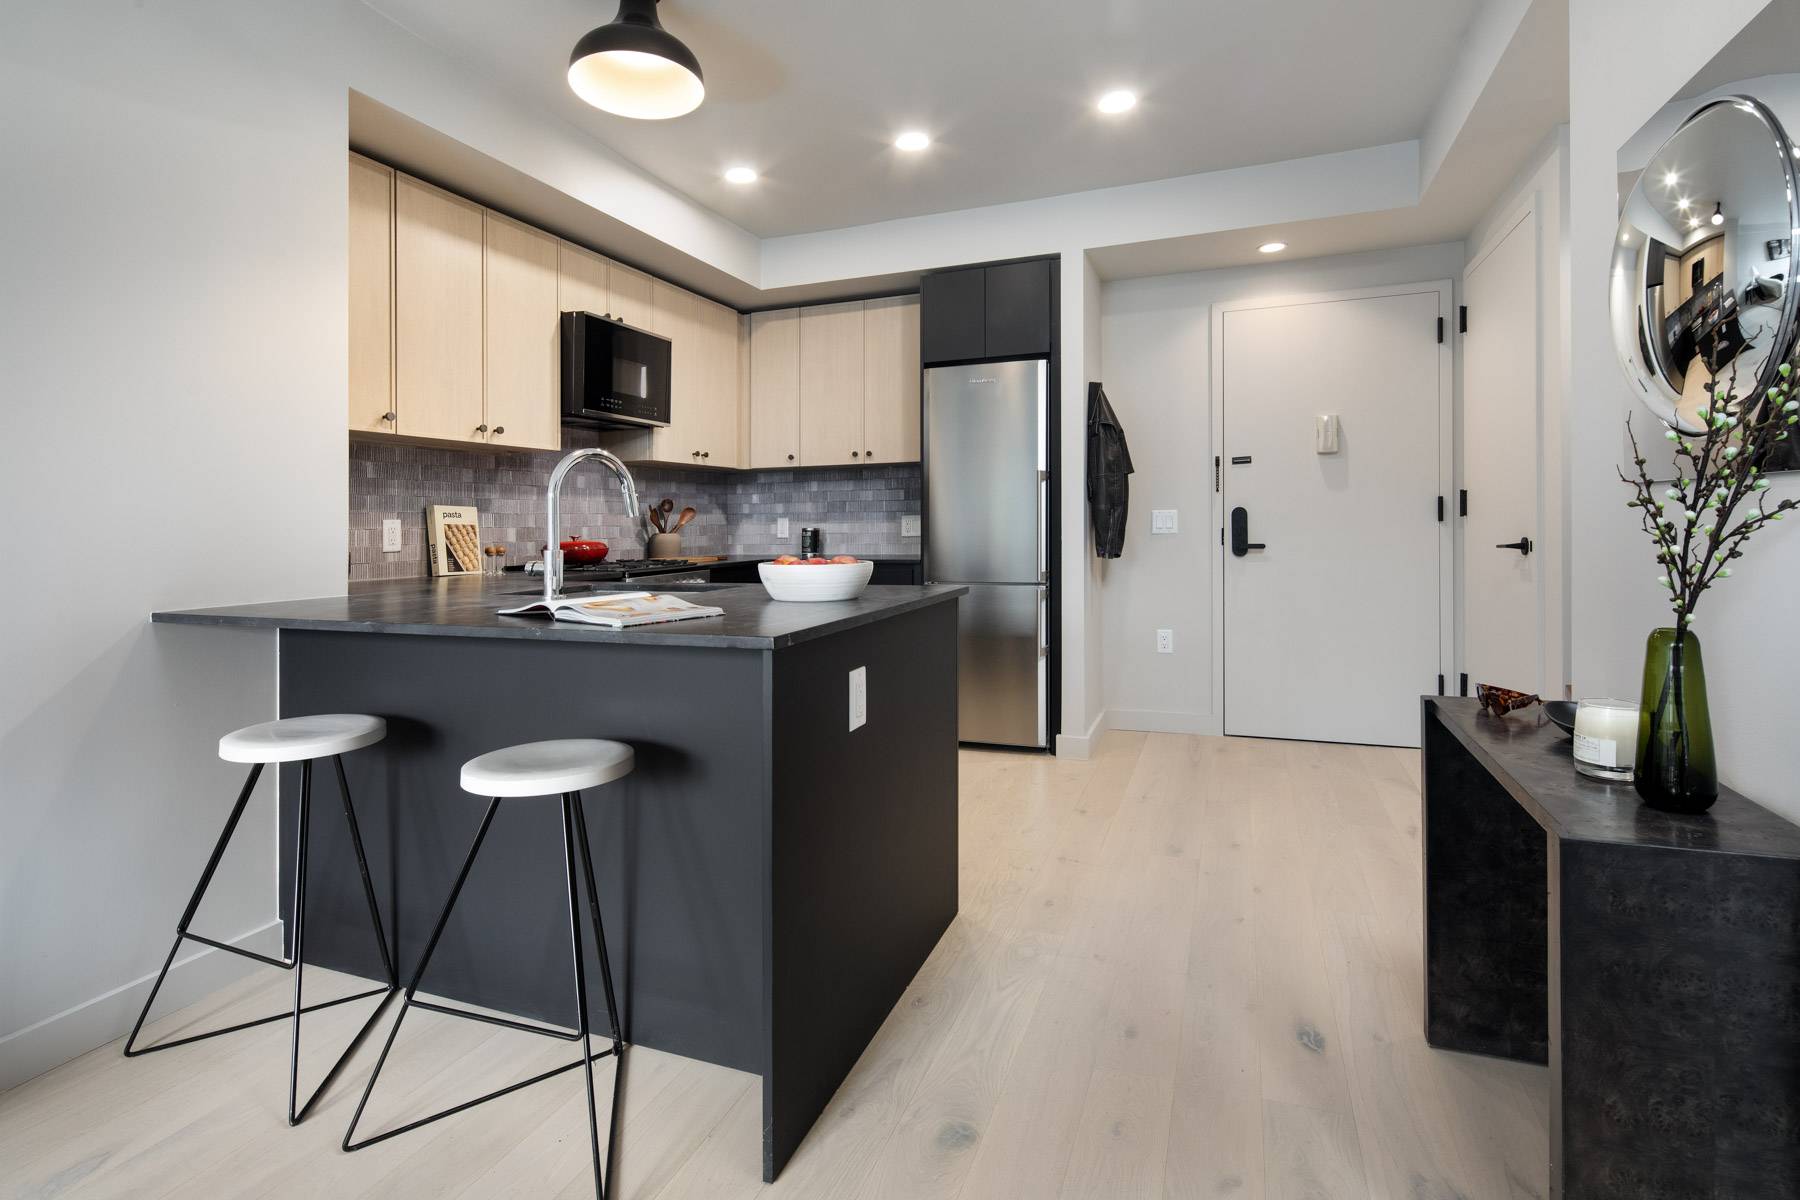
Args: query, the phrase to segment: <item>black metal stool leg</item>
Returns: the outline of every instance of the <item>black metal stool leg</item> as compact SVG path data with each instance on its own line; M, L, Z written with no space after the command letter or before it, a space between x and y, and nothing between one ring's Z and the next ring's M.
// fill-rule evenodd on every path
M124 1057L130 1057L199 1039L194 1038L142 1050L134 1049L134 1043L158 994L182 942L240 820L261 773L263 764L253 764L239 795L193 893L177 925L176 937L146 1001L123 1047Z
M397 972L388 945L357 820L355 814L341 755L334 755L333 760L345 816L350 832L364 891L384 968L391 989L397 990L399 985Z
M580 902L576 863L575 805L572 793L564 793L561 797L572 956L578 1019L586 1080L586 1091L590 1120L590 1138L596 1195L601 1200L606 1198L606 1169L601 1160L598 1114L591 1059L588 1055L590 1028L584 959L585 949L579 923ZM584 838L581 856L585 862L586 848ZM613 1151L609 1137L608 1160Z
M293 947L290 959L275 958L191 932L190 926L241 818L264 764L253 765L231 814L177 926L176 940L123 1049L128 1058L283 1020L293 1021L290 1033L290 1077L288 1093L288 1118L290 1125L300 1122L366 1037L397 988L391 979L385 986L310 1005L303 1001L304 944L304 900L309 846L312 761L303 761L294 903ZM295 970L294 997L289 1011L138 1049L135 1043L183 940L189 940L275 967ZM298 1070L300 1017L304 1014L378 995L383 997L303 1106L298 1103ZM388 961L384 934L361 852L360 835L350 811L346 792L346 807L371 903L371 915L385 965Z
M354 1132L395 1041L433 954L447 925L449 918L499 807L500 799L496 797L491 800L426 945L418 965L405 990L402 1006L350 1121L341 1145L345 1152L361 1149L437 1118L428 1118L353 1144Z
M625 1055L620 1022L585 820L583 796L578 792L571 795L577 845L583 865L587 895L608 1012L615 1063L614 1086L608 1121L608 1144L605 1172L605 1186L600 1191L601 1200L612 1194L616 1181L615 1155L625 1068Z

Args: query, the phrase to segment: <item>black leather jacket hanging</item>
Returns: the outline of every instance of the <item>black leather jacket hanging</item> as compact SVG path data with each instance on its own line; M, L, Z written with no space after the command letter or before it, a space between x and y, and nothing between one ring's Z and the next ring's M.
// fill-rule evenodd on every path
M1123 430L1099 382L1089 384L1087 422L1087 494L1096 554L1102 558L1118 558L1122 555L1128 511L1129 475L1134 471Z

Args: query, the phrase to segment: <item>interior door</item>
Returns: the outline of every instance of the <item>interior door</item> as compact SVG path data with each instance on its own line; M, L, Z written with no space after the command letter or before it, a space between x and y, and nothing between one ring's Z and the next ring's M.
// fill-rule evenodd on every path
M1471 684L1486 682L1536 693L1545 689L1540 534L1538 256L1536 215L1527 215L1465 275L1465 293L1471 319L1463 341L1464 385L1463 472L1468 498L1463 554L1463 664Z
M1448 302L1447 285L1430 284L1402 292L1223 309L1217 319L1223 554L1223 708L1226 734L1323 741L1418 745L1420 695L1436 692L1442 652L1442 530L1437 517L1447 386L1436 325ZM1338 449L1319 453L1316 426L1327 415L1338 420ZM1233 512L1244 510L1242 536L1233 538Z

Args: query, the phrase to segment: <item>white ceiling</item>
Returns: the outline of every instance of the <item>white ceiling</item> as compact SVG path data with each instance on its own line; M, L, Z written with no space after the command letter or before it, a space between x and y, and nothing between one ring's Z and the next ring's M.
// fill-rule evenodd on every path
M809 232L1410 140L1419 136L1481 0L1399 0L1357 5L1335 0L909 0L879 4L869 0L664 0L661 19L702 59L709 95L698 112L669 122L637 122L600 113L573 97L564 80L569 50L580 34L613 18L614 0L364 0L423 40L605 143L650 174L760 237ZM1123 117L1103 118L1091 108L1097 93L1117 85L1139 89L1143 102ZM938 143L924 155L904 156L887 145L896 130L915 126L931 131ZM755 165L765 177L751 188L727 186L719 173L736 161Z
M1774 0L1716 55L1673 99L1680 100L1690 99L1735 82L1767 75L1788 73L1796 69L1794 49L1800 42L1800 0Z

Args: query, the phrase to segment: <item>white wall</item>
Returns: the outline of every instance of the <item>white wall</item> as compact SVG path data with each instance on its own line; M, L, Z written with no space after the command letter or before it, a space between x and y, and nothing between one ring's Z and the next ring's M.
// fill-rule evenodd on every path
M1217 733L1222 715L1213 711L1213 575L1218 563L1218 525L1212 520L1212 400L1210 390L1210 316L1212 304L1227 301L1459 278L1466 253L1459 242L1362 254L1106 283L1102 287L1100 329L1106 391L1125 428L1135 468L1124 556L1107 567L1104 583L1104 700L1108 725L1118 728ZM1153 508L1177 508L1181 533L1150 536L1150 513ZM1175 631L1175 654L1157 654L1153 639L1157 627Z
M1696 24L1691 5L1672 0L1571 0L1571 91L1572 437L1571 441L1573 668L1577 693L1637 696L1645 635L1670 621L1648 548L1624 504L1628 494L1613 472L1621 456L1621 424L1634 405L1615 361L1608 330L1608 283L1617 216L1617 151L1764 6L1761 0L1718 0ZM1800 536L1789 523L1760 536L1733 578L1707 595L1698 611L1697 630L1704 644L1720 770L1726 783L1791 818L1800 820L1793 730L1800 725L1800 690L1792 682L1796 662L1791 643L1770 632L1770 615L1792 613L1800 586ZM1800 478L1781 477L1772 494L1781 497L1800 495Z

